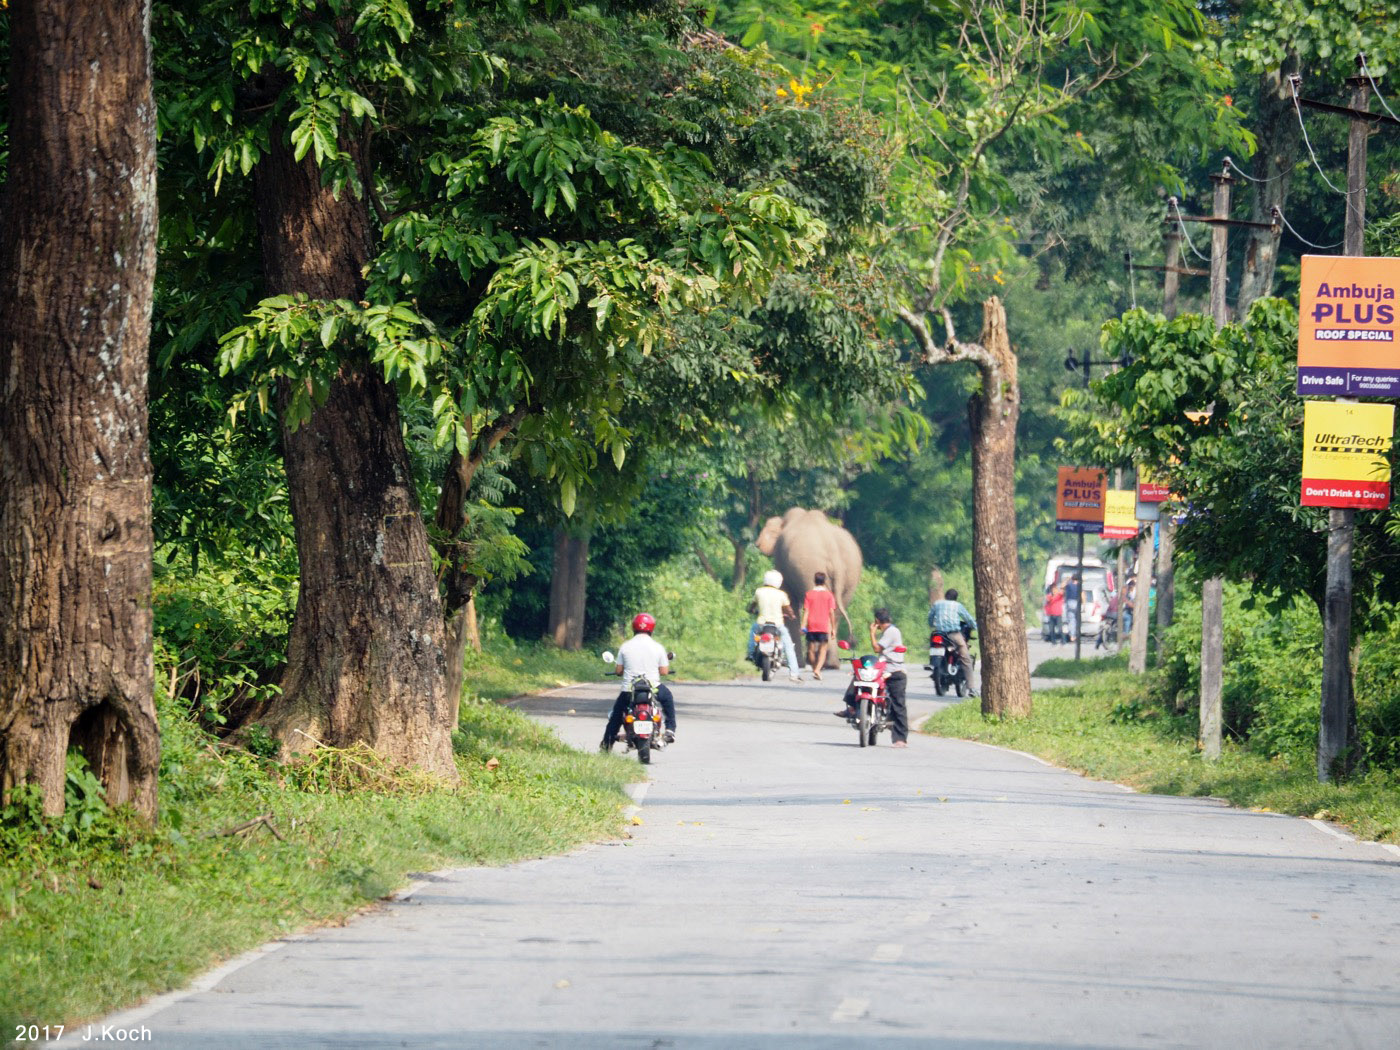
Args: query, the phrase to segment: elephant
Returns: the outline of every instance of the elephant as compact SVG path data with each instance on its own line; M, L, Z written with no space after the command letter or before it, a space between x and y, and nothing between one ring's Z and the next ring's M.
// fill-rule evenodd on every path
M799 615L803 594L814 585L814 576L818 571L826 574L828 588L834 593L840 614L846 619L848 631L851 627L847 607L859 582L863 564L861 551L853 536L818 510L809 510L793 507L780 517L774 516L767 520L757 538L756 545L763 554L770 556L776 569L783 577L783 585ZM800 638L798 621L790 621L787 626L794 639ZM828 666L838 666L835 659L836 649L834 645L828 650Z

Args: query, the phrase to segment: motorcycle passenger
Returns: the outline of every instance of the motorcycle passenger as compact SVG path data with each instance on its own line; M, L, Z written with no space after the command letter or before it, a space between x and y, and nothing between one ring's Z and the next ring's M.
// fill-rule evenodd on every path
M873 650L882 657L886 664L885 683L891 723L891 747L907 747L908 724L906 698L907 676L904 670L905 653L896 650L904 647L901 631L892 624L889 610L883 606L874 610L874 620L869 626L870 639ZM846 706L844 711L837 713L838 717L853 719L858 715L855 706L856 690L854 680L848 685L844 698Z
M664 723L664 741L669 744L675 741L676 719L674 700L670 689L661 682L662 676L670 673L668 652L652 636L657 621L649 614L644 612L636 615L631 622L634 636L620 647L616 659L615 672L630 687L618 695L605 729L600 750L610 752L625 717L631 682L638 677L644 677L650 682L663 711Z
M777 570L768 570L763 577L763 585L756 589L754 605L757 617L749 632L747 658L752 662L760 626L764 624L772 624L777 628L783 645L791 682L800 682L796 652L791 635L786 625L786 618L797 619L788 596L782 589L783 577Z
M946 642L954 648L967 686L969 696L975 697L980 694L973 687L973 668L967 634L976 629L975 619L958 600L958 590L948 588L943 599L933 604L928 615L928 622L931 629L944 635Z

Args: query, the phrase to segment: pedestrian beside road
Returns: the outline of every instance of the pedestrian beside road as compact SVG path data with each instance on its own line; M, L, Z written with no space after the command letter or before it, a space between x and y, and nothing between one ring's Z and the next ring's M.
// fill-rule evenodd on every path
M1081 625L1081 614L1082 578L1076 574L1065 584L1064 591L1066 624L1069 635L1068 641L1074 641L1079 637Z
M1053 643L1063 643L1065 639L1064 623L1065 599L1063 590L1057 580L1047 588L1044 609L1046 620L1046 641Z

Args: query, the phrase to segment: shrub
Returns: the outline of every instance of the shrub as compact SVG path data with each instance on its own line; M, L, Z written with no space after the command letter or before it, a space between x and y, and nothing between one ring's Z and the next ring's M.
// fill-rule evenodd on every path
M161 664L165 687L208 727L224 725L232 709L263 699L274 691L283 664L297 591L296 578L271 560L251 557L239 565L209 565L193 575L180 575L168 568L158 571L153 594L157 645L163 649Z

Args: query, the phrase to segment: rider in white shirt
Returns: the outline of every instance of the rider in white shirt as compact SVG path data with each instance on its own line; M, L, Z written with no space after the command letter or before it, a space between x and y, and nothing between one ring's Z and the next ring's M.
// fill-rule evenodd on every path
M630 683L639 677L643 677L652 684L663 711L665 743L671 743L675 741L676 716L673 696L668 687L662 683L662 676L669 674L669 655L664 647L653 639L651 632L655 629L655 618L646 613L639 613L632 620L634 636L620 647L616 658L615 671L630 688ZM625 689L616 700L604 732L600 750L611 751L626 714L628 694Z

